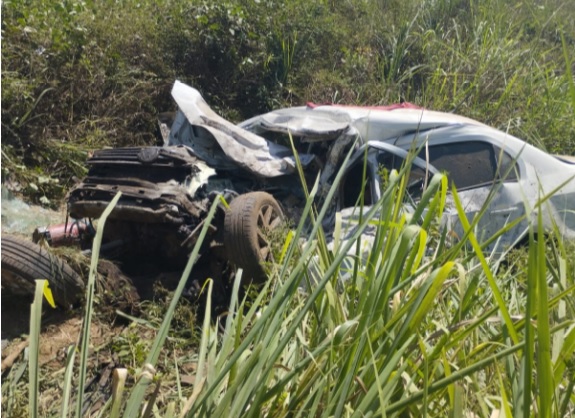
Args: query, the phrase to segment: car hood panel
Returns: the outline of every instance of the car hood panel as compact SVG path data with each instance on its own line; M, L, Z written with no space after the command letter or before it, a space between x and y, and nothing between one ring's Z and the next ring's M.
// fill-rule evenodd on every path
M197 90L176 80L171 93L179 107L180 113L170 132L169 145L183 144L191 148L195 154L216 168L229 169L238 166L251 172L259 177L275 177L295 172L295 161L290 148L275 143L235 125L216 114L207 104ZM306 165L313 160L313 156L307 155L301 155L302 164ZM191 128L187 127L187 122Z

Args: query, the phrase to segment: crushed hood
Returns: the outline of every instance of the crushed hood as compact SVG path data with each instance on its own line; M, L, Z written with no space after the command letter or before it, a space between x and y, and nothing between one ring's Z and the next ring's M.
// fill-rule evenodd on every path
M343 135L354 135L358 132L353 128L350 116L344 113L329 113L311 112L307 107L296 107L294 108L280 109L261 115L255 117L246 121L239 125L244 128L255 133L272 132L278 132L288 134L298 137L303 137L305 142L325 141L334 140Z
M168 145L185 145L191 148L194 153L204 160L211 166L217 169L231 169L240 167L260 177L274 177L294 173L296 165L291 148L275 143L230 122L221 117L210 108L197 90L176 80L172 90L172 95L179 107L179 111L171 128ZM313 155L302 154L299 158L305 167L314 159ZM288 125L283 125L280 129L289 130Z

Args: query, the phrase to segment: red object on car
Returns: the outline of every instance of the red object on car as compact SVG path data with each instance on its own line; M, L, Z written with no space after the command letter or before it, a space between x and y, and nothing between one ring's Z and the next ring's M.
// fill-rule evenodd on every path
M79 220L75 219L71 221L61 224L44 227L40 227L36 228L33 234L33 240L36 244L42 239L46 240L51 247L80 245L84 238L94 236L94 228L88 221L81 219Z

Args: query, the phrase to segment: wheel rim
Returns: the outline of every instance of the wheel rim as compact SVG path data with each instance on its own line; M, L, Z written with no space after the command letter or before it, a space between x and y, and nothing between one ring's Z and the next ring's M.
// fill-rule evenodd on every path
M257 236L260 256L262 261L267 262L273 261L273 255L269 238L271 232L280 225L282 218L276 209L271 205L263 205L258 212L257 229Z

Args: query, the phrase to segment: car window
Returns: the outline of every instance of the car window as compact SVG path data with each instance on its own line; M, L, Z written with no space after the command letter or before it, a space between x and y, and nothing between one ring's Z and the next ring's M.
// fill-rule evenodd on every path
M411 197L415 199L421 196L425 182L426 173L429 177L431 174L424 169L413 164L412 164L407 184L407 191ZM405 159L391 153L383 151L379 151L376 158L378 165L378 171L387 170L387 173L393 169L400 171L405 161Z
M362 185L364 164L363 158L352 165L342 180L342 183L340 189L340 200L343 208L355 207L358 204L360 195L363 189L364 195L364 205L372 205L373 201L371 189L371 182L369 168L366 174L365 183Z
M517 179L517 170L513 167L514 161L507 153L502 151L488 142L478 141L467 141L429 146L429 163L439 170L446 172L450 180L459 189L471 188L491 183L496 179L504 178L508 181ZM426 150L422 149L419 156L426 160Z
M505 181L517 181L519 177L519 173L516 162L509 154L498 147L494 146L495 151L495 155L497 159L498 163L498 179L502 179Z

